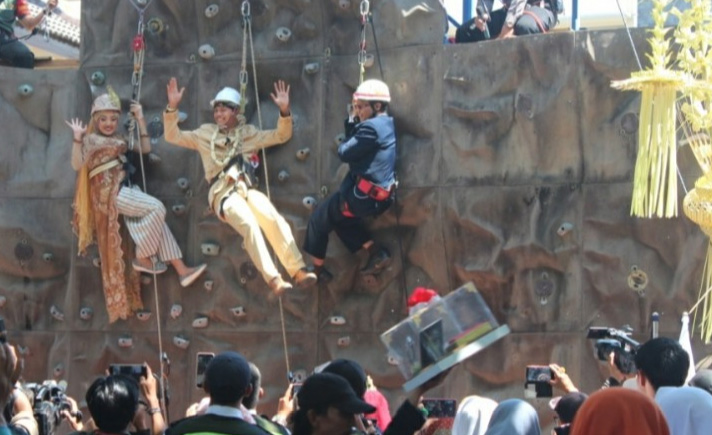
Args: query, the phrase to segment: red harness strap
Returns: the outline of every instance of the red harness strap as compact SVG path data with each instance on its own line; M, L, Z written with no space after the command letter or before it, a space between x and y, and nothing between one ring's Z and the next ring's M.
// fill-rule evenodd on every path
M391 195L392 187L388 189L385 189L363 178L359 177L358 179L357 186L358 190L367 195L373 199L377 201L384 201L388 199Z

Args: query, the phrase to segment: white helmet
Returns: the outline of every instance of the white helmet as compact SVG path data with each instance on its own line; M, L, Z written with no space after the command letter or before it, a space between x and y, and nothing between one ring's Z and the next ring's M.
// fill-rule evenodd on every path
M389 89L385 83L379 80L373 79L365 81L359 85L353 95L353 100L390 102L391 100Z
M215 97L210 103L212 108L218 103L226 103L233 106L240 106L241 102L241 98L240 94L236 89L229 87L225 87L219 91Z

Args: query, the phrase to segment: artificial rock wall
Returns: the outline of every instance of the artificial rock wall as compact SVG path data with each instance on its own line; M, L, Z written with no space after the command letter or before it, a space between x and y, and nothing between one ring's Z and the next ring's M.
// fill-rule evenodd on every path
M594 359L584 332L589 325L632 326L644 340L652 310L662 313L662 331L677 337L681 312L693 305L699 283L706 239L686 217L667 220L632 219L628 214L636 145L638 95L611 90L609 81L627 77L637 66L624 31L564 33L464 45L442 45L444 14L437 0L377 0L370 4L384 77L393 95L392 112L398 126L399 205L372 224L376 239L389 247L395 260L374 287L358 279L359 258L351 257L335 237L330 244L327 263L337 279L307 291L295 291L283 301L290 369L309 371L317 364L340 356L360 361L395 406L400 399L402 379L396 367L389 365L378 335L405 316L405 292L421 285L445 292L473 280L499 320L509 325L514 333L459 366L433 396L459 398L476 392L498 398L521 397L525 364L560 362L584 391L598 387L606 372ZM157 362L159 314L163 348L171 358L171 419L202 395L194 386L195 352L238 349L263 370L267 394L264 412L272 412L286 382L279 307L266 301L267 287L253 272L238 235L207 212L207 187L198 155L166 144L161 137L161 112L166 104L165 85L172 75L187 88L180 110L188 116L181 128L189 129L211 120L209 101L222 86L238 86L242 41L240 2L155 0L146 8L146 65L141 100L155 140L154 158L146 161L147 189L169 208L167 219L189 264L208 262L208 273L188 289L181 288L173 269L157 278L159 305L155 305L152 279L142 285L146 312L127 321L107 322L96 252L78 258L70 223L75 174L70 165L71 135L63 120L76 116L87 119L92 98L112 84L128 108L132 62L131 44L139 15L129 0L84 1L81 66L78 71L0 69L0 204L0 314L6 318L11 340L25 353L27 379L67 379L71 395L82 398L88 384L112 362ZM251 1L258 89L250 73L248 119L257 124L257 99L265 127L275 126L277 110L268 97L274 80L283 79L291 85L294 138L268 152L268 172L272 198L301 243L310 211L301 204L306 195L319 199L336 188L345 171L334 152L349 98L358 82L359 1L262 0ZM680 165L688 187L700 173L688 150L680 149ZM638 51L647 50L642 29L632 34ZM218 256L205 256L200 248L208 242L220 247ZM211 44L216 55L204 60L198 51L203 44ZM281 26L292 31L287 42L276 37ZM192 327L198 317L208 318L208 328ZM219 14L208 19L205 9L217 4ZM344 316L346 325L331 325L331 316ZM368 33L368 51L376 55L373 34ZM379 78L377 60L366 76ZM311 151L304 161L295 156L303 147ZM188 341L186 350L174 345L176 337ZM181 315L170 316L173 305L181 305ZM700 358L709 349L695 342ZM282 182L277 175L283 170L290 176Z

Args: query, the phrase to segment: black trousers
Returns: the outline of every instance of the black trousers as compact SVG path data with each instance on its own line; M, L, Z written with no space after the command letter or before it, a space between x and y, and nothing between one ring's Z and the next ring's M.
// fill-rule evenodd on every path
M319 204L310 217L307 227L307 231L303 247L304 251L316 258L325 259L330 231L334 231L351 253L358 251L371 237L364 224L364 217L381 215L392 204L392 198L385 201L377 201L371 198L356 198L349 194L348 203L346 196L339 190ZM353 216L343 214L346 207Z
M34 55L25 44L15 39L14 36L8 34L3 31L0 31L0 58L8 61L12 66L30 69L34 68Z
M456 43L471 42L477 42L486 40L484 33L474 26L476 16L460 26L456 32ZM528 14L524 14L515 21L514 34L518 36L543 33L541 29L534 18ZM490 15L490 21L487 22L491 38L495 40L501 32L505 22L507 10L503 8L492 12ZM548 31L556 25L556 19L553 13L547 8L542 8L538 6L528 6L526 10L536 15L543 25L545 30Z

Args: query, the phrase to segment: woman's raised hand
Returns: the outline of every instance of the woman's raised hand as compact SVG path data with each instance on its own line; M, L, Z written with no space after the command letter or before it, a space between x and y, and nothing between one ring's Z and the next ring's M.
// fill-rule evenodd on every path
M86 132L87 127L83 124L81 120L77 118L74 118L69 121L64 122L71 128L73 132L74 140L81 142L83 137Z

